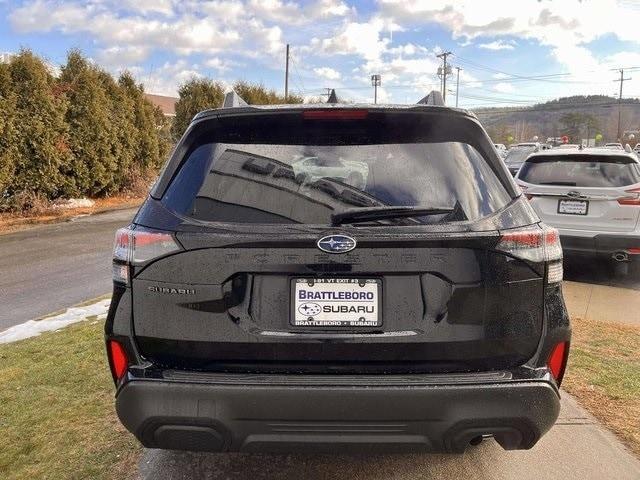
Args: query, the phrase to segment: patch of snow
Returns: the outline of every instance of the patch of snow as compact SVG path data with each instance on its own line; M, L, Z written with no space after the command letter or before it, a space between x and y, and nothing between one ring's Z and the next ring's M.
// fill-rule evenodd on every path
M73 198L71 199L66 199L57 201L54 206L55 208L64 209L82 208L91 207L96 203L92 200L87 198Z
M49 331L56 331L67 326L87 319L87 317L96 316L101 319L106 317L110 302L110 299L105 299L85 306L68 308L64 313L39 320L31 320L0 332L0 343L9 343L40 335L41 333Z

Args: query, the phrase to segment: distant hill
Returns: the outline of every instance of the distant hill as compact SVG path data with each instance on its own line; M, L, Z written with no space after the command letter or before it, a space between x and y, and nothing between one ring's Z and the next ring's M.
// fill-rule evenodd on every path
M512 142L529 141L536 135L542 141L549 137L559 137L565 135L572 137L571 141L579 141L579 138L593 138L597 132L603 135L603 141L616 141L618 125L618 100L613 97L598 95L578 96L565 97L539 104L523 107L486 108L473 110L494 140L501 143L509 143L507 138L513 138ZM640 127L640 99L622 99L620 122L622 132L638 131ZM623 141L634 143L640 140L638 133L633 141L624 136ZM567 118L566 114L573 114L572 118Z

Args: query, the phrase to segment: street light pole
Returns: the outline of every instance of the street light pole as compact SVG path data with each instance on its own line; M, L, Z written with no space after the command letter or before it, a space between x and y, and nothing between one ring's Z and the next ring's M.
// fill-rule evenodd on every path
M285 102L287 101L288 97L288 91L289 69L289 55L290 45L286 43L286 55L285 76L285 89L284 94Z
M381 84L381 75L379 74L375 74L371 76L371 81L372 85L374 88L374 104L377 104L377 89Z

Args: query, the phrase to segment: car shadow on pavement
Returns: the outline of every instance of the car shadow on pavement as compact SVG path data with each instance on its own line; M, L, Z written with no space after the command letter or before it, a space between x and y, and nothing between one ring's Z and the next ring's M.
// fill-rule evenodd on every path
M494 441L485 441L482 445L475 447L460 455L410 454L373 454L343 455L243 454L239 453L219 454L153 450L146 450L140 463L140 478L145 480L220 479L236 480L287 479L323 480L338 479L364 479L368 480L430 478L505 478L501 475L495 476L482 474L478 476L479 463L487 463L488 472L492 457L505 454Z

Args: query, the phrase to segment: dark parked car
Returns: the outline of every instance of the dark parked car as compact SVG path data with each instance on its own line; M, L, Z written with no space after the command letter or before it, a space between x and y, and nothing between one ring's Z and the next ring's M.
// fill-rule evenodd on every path
M542 224L514 182L476 118L465 111L438 106L298 105L278 107L238 107L204 111L195 117L131 225L117 232L113 266L114 292L106 326L107 352L116 387L116 410L121 421L146 447L210 451L460 451L490 436L506 449L530 449L554 423L559 413L559 390L569 350L570 326L561 291L562 253L556 231ZM341 159L367 168L356 186L334 176L296 175L293 166L302 157Z

